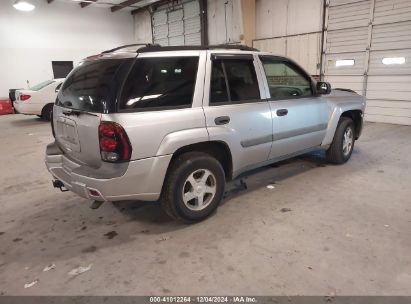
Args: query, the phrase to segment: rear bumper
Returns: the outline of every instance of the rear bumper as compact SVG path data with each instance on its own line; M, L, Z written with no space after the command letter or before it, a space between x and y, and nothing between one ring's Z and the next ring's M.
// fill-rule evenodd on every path
M18 101L14 101L13 105L17 112L22 114L31 115L41 115L41 110L42 108L40 104L30 103L25 103Z
M155 201L159 199L163 183L169 163L171 159L172 155L168 155L148 158L129 162L126 171L120 176L111 177L107 176L93 176L92 172L97 170L89 170L87 166L81 165L71 160L62 154L58 154L54 148L49 145L47 152L45 161L47 168L54 178L60 180L66 188L80 196L91 200L104 201L138 200L149 201Z

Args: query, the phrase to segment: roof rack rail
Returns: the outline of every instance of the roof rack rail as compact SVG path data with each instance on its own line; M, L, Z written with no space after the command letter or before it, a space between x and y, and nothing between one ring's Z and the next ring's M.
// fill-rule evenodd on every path
M152 52L169 51L192 50L204 50L221 49L232 50L253 51L257 51L257 52L261 50L259 50L255 48L243 45L232 45L224 44L216 45L200 46L196 45L174 46L162 46L158 44L148 44L144 47L140 48L135 52L139 53Z
M124 45L108 50L102 52L102 54L114 52L121 49L134 46L139 46L146 47L151 45L153 44L143 44L145 43L141 44L142 43L138 44L132 44Z

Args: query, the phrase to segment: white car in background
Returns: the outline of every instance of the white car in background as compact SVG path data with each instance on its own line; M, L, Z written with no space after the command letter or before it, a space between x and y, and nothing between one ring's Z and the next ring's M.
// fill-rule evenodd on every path
M46 120L50 120L51 114L53 109L53 105L56 99L59 90L65 78L60 78L58 79L48 80L34 86L27 90L23 89L16 91L15 95L16 99L14 102L14 107L17 112L22 114L29 115L36 115Z

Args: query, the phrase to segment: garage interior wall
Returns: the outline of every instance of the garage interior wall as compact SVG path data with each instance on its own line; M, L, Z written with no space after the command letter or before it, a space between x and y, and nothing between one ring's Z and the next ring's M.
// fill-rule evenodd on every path
M134 39L135 43L139 43L143 44L152 43L153 41L152 34L152 30L151 25L152 27L150 11L147 9L143 10L141 10L133 16L134 20Z
M225 1L219 0L207 0L207 26L208 44L212 45L217 44L240 44L243 32L242 17L242 9L240 0L229 0ZM158 12L150 14L148 9L140 11L134 15L134 31L136 43L142 43L153 42L152 31L157 35L157 42L163 45L169 44L170 37L174 46L182 43L181 39L173 39L173 34L170 35L171 30L180 29L180 34L175 36L182 36L182 26L178 26L177 22L185 21L183 12L178 12L171 15L162 10L167 9L167 5L159 8ZM196 37L200 29L198 21L194 18L190 18L195 23L191 25L190 30L194 32L192 36ZM198 43L198 39L185 39L184 44ZM197 11L201 7L192 3L191 12ZM172 6L168 5L168 11L172 10ZM169 23L169 17L174 18ZM185 2L198 2L198 0ZM197 14L190 14L194 17ZM179 10L177 6L175 8Z
M117 46L132 43L134 39L133 30L133 18L128 11L112 13L105 7L92 7L82 8L76 3L55 1L48 5L46 1L35 1L36 9L30 12L21 12L13 8L12 1L0 1L0 97L7 97L9 88L27 88L26 79L32 85L53 78L52 61L73 61L75 65L83 58Z
M274 54L286 56L296 61L312 75L320 75L321 49L321 41L323 22L323 0L256 0L256 36L253 42L253 46L260 50L274 53Z
M213 45L216 44L239 44L242 39L241 35L243 34L242 15L241 0L229 0L225 1L217 0L207 0L208 34L209 44Z
M362 95L366 95L368 100L365 119L369 121L411 125L411 0L328 0L326 41L325 48L324 73L326 80L331 82L335 87L351 88Z

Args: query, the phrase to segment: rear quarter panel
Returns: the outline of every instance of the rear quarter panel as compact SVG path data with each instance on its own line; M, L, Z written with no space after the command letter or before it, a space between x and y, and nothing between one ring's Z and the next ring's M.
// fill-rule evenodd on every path
M206 53L198 51L185 51L181 52L167 52L143 53L138 56L142 58L153 57L192 56L199 56L199 62L193 99L191 108L146 111L138 112L123 112L103 115L102 120L114 121L120 124L126 131L133 149L131 159L135 160L150 157L171 154L181 147L194 143L208 141L209 137L206 127L204 112L202 107L206 57Z

